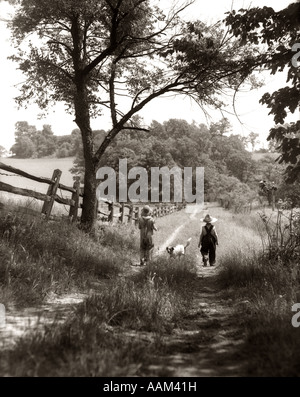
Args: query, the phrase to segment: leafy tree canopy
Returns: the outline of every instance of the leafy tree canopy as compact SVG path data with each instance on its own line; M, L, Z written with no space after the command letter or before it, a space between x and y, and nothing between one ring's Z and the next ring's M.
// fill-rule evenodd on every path
M225 21L230 28L232 33L240 39L241 45L247 42L257 45L260 50L259 56L262 68L269 70L273 74L284 71L287 71L287 85L272 93L265 93L261 98L260 102L269 108L276 124L283 124L287 116L288 111L292 113L299 111L300 99L300 67L296 59L300 57L295 52L295 45L300 42L300 2L293 2L286 8L276 12L272 7L258 7L247 10L243 9L230 12ZM286 171L288 181L293 182L298 177L300 169L300 143L299 139L300 127L300 121L286 126L278 125L271 129L268 139L275 140L279 143L278 150L281 152L280 161L288 164Z

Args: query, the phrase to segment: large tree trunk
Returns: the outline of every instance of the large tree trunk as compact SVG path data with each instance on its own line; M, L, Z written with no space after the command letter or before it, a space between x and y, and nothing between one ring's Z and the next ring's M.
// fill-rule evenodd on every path
M89 233L93 232L96 224L97 216L97 205L96 188L97 190L96 177L98 160L97 162L94 155L94 148L92 132L90 125L89 103L87 95L87 91L83 80L77 86L77 90L74 103L75 103L75 113L76 117L75 121L80 129L82 137L84 155L85 165L84 185L83 208L82 206L81 225L82 229Z
M97 184L96 183L96 170L93 163L90 159L85 159L85 164L84 187L84 192L82 213L81 220L81 225L84 230L90 233L94 231L97 219L97 215L98 203L96 195Z

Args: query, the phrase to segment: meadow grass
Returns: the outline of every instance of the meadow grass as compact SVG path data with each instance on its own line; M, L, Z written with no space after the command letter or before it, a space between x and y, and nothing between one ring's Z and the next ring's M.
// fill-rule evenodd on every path
M216 228L219 235L219 245L217 249L217 280L225 298L231 298L236 315L244 330L245 342L241 349L241 354L247 362L249 376L299 376L300 363L297 352L299 345L297 329L292 327L291 321L292 315L291 306L295 302L298 283L297 264L280 262L267 257L262 241L265 231L258 213L244 214L234 214L221 208L210 207L193 217L184 210L155 220L159 230L154 237L156 250L161 248L161 254L155 256L151 263L129 277L124 273L139 255L139 231L134 225L122 224L101 224L93 238L81 232L76 226L66 222L47 222L27 216L1 214L0 231L0 301L6 304L26 305L40 303L51 291L62 292L85 290L96 280L107 279L101 288L80 304L64 324L56 323L45 327L45 332L37 332L20 339L15 348L4 352L0 360L0 370L10 376L140 376L143 372L143 367L155 361L155 355L163 349L165 336L178 326L187 312L193 298L193 283L201 265L198 243L202 223L199 219L208 213L217 218ZM172 245L185 243L188 237L193 238L185 256L181 261L170 260L165 249L165 244L173 234ZM179 232L174 234L179 226Z
M297 329L292 326L291 321L293 313L291 309L293 304L297 301L297 290L299 290L299 263L289 261L285 262L277 258L270 258L263 244L256 243L253 235L252 246L249 230L258 230L257 238L267 240L265 227L255 227L255 222L249 218L244 217L238 221L245 229L244 233L240 232L239 246L228 246L226 250L221 256L219 263L220 267L218 278L219 285L235 303L236 316L243 324L245 336L245 341L241 353L247 362L248 376L299 376L300 360L297 351L300 345ZM276 221L276 212L268 214L272 222ZM262 223L258 214L257 219Z
M256 300L252 303L250 313L247 314L245 320L245 344L241 353L247 358L249 376L264 377L299 377L300 365L299 352L300 346L299 329L292 326L291 319L294 314L291 310L291 304L286 300L284 296L279 296L272 291L258 295Z
M0 212L0 274L1 292L0 299L9 311L12 306L22 307L41 304L53 292L60 294L64 293L86 291L98 280L106 279L105 283L98 284L88 298L81 303L63 324L57 321L45 326L44 331L33 332L21 338L12 349L4 351L0 359L1 373L10 376L136 376L148 362L155 362L155 355L163 346L163 337L178 325L187 311L192 299L191 285L196 275L196 266L192 258L186 258L180 262L170 262L167 257L160 256L154 259L149 265L130 277L125 275L134 258L139 256L139 232L136 226L125 224L100 224L92 238L67 221L48 221L25 214L18 214L12 205L10 212ZM186 216L178 211L167 223L161 218L156 220L162 233L158 237L163 241L170 233L170 222L173 228Z
M191 288L187 288L191 283L195 275L193 262L188 261L182 266L175 263L170 263L164 259L158 259L134 277L130 278L118 278L104 286L97 294L92 295L82 302L70 316L64 324L54 324L45 327L45 332L37 332L21 338L12 350L4 351L0 359L0 369L9 376L139 376L143 371L143 367L155 362L155 357L163 347L163 338L180 322L187 310L192 297Z
M2 286L0 294L1 302L7 305L19 305L26 306L43 302L51 292L59 294L75 291L81 291L89 289L93 282L98 279L110 278L123 271L125 267L130 265L132 256L137 250L137 238L132 237L137 233L134 226L127 225L125 234L125 225L114 226L114 233L111 225L102 225L97 231L96 236L92 238L78 229L75 224L71 224L67 220L55 221L47 221L40 218L24 214L20 215L14 212L13 207L11 212L0 212L0 282Z
M62 183L68 186L73 186L73 176L69 171L73 165L74 157L70 157L66 158L44 158L28 159L6 158L0 158L0 161L6 165L22 170L32 175L47 178L51 178L54 170L59 168L62 172L61 179L61 183ZM20 187L41 191L40 189L47 190L48 185L31 180L17 175L17 176L5 171L0 171L11 176L0 176L3 178L3 182Z
M0 277L2 288L0 294L1 302L7 305L29 305L43 302L52 291L58 294L76 291L88 290L95 280L103 278L110 278L125 271L133 264L139 261L139 230L134 224L108 223L100 223L93 238L79 230L77 226L64 219L57 221L47 221L41 218L32 216L29 210L36 209L29 199L26 203L28 213L18 213L18 202L10 201L6 202L5 210L0 213L0 253L1 257L0 270ZM157 244L162 244L170 233L186 216L183 211L156 220L159 228L158 236L155 236Z

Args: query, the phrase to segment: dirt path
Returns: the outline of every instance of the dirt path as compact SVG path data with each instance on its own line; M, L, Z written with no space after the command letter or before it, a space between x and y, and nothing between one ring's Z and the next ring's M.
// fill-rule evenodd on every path
M19 338L32 331L43 331L45 325L53 324L55 322L62 322L66 319L67 315L73 311L77 304L81 302L88 294L83 294L75 293L59 297L49 297L46 303L39 306L21 309L13 309L6 313L5 326L0 328L0 350L12 348Z
M244 364L243 359L239 353L243 340L243 333L232 301L225 298L217 283L218 266L210 267L203 267L199 254L198 259L198 265L197 278L192 286L194 294L192 305L180 328L175 329L173 333L164 339L165 348L161 355L157 357L156 364L152 365L145 369L145 376L193 377L230 377L245 376ZM187 221L173 232L164 245L171 245L186 223L196 219L197 212L193 212Z
M198 206L197 208L196 205L194 210L191 210L190 215L183 224L176 228L166 241L164 241L158 249L153 256L154 257L161 255L164 253L165 253L165 247L166 247L170 246L175 239L176 237L184 226L188 223L195 218L196 214L198 214Z
M144 370L146 376L191 377L237 377L244 376L243 360L239 353L240 347L243 342L243 335L230 301L223 299L216 283L218 267L199 268L198 277L193 286L194 296L193 303L180 328L175 329L173 333L164 339L165 348L161 355L157 357L156 364L150 366Z

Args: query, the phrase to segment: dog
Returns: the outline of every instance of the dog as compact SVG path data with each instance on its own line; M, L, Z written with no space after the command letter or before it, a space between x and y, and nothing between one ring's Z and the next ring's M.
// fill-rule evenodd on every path
M185 255L186 249L190 244L192 238L189 238L186 243L185 245L181 244L175 245L177 246L172 246L166 247L166 249L171 259L172 258L179 258L184 255Z

